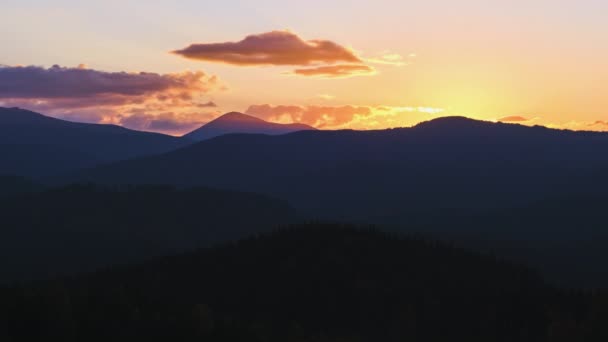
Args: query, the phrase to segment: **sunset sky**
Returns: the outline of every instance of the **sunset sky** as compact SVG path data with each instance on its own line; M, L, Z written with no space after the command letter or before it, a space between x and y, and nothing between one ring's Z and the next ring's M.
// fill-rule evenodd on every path
M23 107L68 120L119 124L131 128L181 135L228 111L239 111L277 122L302 122L324 129L352 128L367 129L407 126L441 116L460 115L486 120L498 120L571 129L608 130L608 0L558 0L464 1L345 0L323 1L233 0L211 1L198 0L160 1L3 0L0 13L0 105Z

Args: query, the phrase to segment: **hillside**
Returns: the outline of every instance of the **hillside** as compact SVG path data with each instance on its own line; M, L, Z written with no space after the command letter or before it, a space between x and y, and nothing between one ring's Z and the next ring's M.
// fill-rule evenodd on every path
M0 311L2 332L14 341L52 337L67 341L118 341L140 339L184 341L204 340L209 341L439 341L446 340L481 341L561 341L567 339L598 341L605 329L600 298L562 295L548 287L529 269L424 240L391 236L371 230L360 230L345 226L307 225L283 230L196 252L149 262L136 267L115 268L84 276L28 286L0 292L6 304ZM593 311L588 308L591 303L598 305Z
M285 199L298 208L314 215L336 219L367 219L372 217L389 216L404 211L449 208L469 208L494 209L533 202L554 195L577 190L602 191L604 182L591 183L608 165L608 134L551 130L545 128L482 122L461 118L442 118L410 128L376 131L306 131L277 136L251 135L229 135L198 143L164 155L138 159L105 166L83 173L69 180L120 184L145 183L200 185L263 193Z
M47 177L75 171L79 169L95 166L101 164L170 151L189 144L187 140L159 134L135 131L117 126L68 122L18 108L0 108L0 174L12 174L35 178Z
M0 282L43 278L61 274L92 270L99 267L145 260L151 257L181 252L271 229L279 225L299 220L293 210L284 202L259 195L199 188L183 190L160 186L147 186L112 188L88 186L72 186L0 200L0 215L2 219L0 234Z
M608 185L603 180L608 164L608 133L566 131L478 121L462 118L442 118L410 128L378 131L307 131L278 136L241 135L218 137L160 156L139 159L101 167L80 175L74 180L121 184L142 183L175 184L186 186L201 185L266 194L286 200L304 215L311 218L377 224L396 230L429 234L470 247L492 250L502 256L533 263L559 285L595 287L608 286L608 279L599 260L608 261L608 256L602 247L608 240L602 225L601 210L586 210L604 206ZM578 205L590 201L589 206Z

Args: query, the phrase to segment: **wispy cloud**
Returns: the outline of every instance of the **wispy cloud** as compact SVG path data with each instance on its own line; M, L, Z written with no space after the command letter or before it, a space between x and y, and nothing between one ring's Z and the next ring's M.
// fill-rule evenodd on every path
M376 57L366 58L364 60L369 63L376 64L388 65L397 66L406 66L411 64L411 61L406 59L402 55L395 53L389 52L387 51ZM411 54L408 58L415 58Z
M509 123L516 122L518 123L532 121L529 118L521 116L508 116L500 119L497 121Z
M368 76L373 75L377 72L374 68L366 65L352 65L349 64L345 65L333 65L302 69L297 69L293 71L293 74L303 76L323 78L346 78L358 76Z
M336 98L336 96L329 94L320 94L316 96L319 98L328 101L332 100Z

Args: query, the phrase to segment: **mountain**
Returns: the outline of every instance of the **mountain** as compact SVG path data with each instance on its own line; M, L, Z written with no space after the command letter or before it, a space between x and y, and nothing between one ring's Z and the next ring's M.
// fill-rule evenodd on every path
M310 218L379 224L398 231L425 233L463 245L492 251L502 256L533 263L559 284L595 287L608 285L600 260L608 261L608 255L602 247L608 242L608 235L603 232L600 209L593 214L577 204L590 202L589 207L600 208L606 204L608 164L608 133L566 131L478 121L458 117L433 120L410 128L376 131L306 131L277 136L251 135L229 135L198 143L163 155L106 165L81 174L72 181L118 184L147 183L154 184L199 185L260 193L286 200L300 212ZM531 217L527 212L543 213Z
M89 170L70 180L121 184L146 183L208 186L267 194L286 199L296 207L316 216L334 219L365 219L430 208L473 208L494 209L533 202L551 195L583 190L600 192L605 183L598 179L608 164L608 133L561 131L544 128L478 121L462 118L445 118L431 121L409 128L375 131L304 131L278 136L256 135L228 135L197 143L166 154L116 163Z
M170 151L188 144L187 140L159 134L135 131L112 125L104 125L69 122L49 117L33 112L17 108L0 108L0 174L11 174L35 178L57 175L105 163Z
M184 137L196 141L200 141L209 139L226 134L241 133L256 134L279 135L298 131L315 130L313 127L303 124L281 124L268 122L252 116L236 112L231 112L224 115L185 135Z
M134 340L173 341L324 341L328 342L351 341L369 342L382 341L603 341L607 309L606 294L561 293L546 285L534 271L522 266L450 247L436 242L384 234L377 231L346 226L314 224L288 228L207 249L152 261L137 266L115 267L87 275L35 284L0 291L0 336L9 341L35 341L50 338L63 341L130 341Z
M0 200L0 270L0 282L35 279L82 271L91 271L99 267L145 260L152 257L182 252L272 229L279 225L295 222L298 218L294 211L285 202L259 195L201 188L183 189L161 186L115 187L97 187L88 185L53 189Z

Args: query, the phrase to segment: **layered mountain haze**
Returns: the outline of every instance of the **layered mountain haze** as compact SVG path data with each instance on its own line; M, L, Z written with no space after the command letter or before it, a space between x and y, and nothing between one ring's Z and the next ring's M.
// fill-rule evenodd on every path
M608 0L477 1L316 1L242 0L202 1L4 0L0 8L0 271L0 342L60 341L65 342L149 341L262 342L424 342L447 341L488 342L608 342L608 112Z
M264 193L287 199L298 208L324 217L337 218L341 217L366 219L417 208L501 208L505 206L529 203L560 191L574 191L586 186L589 190L599 189L597 184L589 183L590 176L595 177L598 169L608 165L608 134L553 130L545 128L477 121L460 117L440 118L411 128L374 131L306 131L277 136L253 135L229 135L191 145L167 154L108 165L84 173L72 180L108 183L162 183L186 185L203 185Z
M239 133L277 135L306 130L316 130L312 127L304 124L281 124L269 122L263 120L252 116L236 112L230 112L185 135L184 137L192 140L199 141L210 139L221 135Z
M449 117L429 121L410 128L374 131L304 131L278 136L256 135L228 135L205 141L162 155L122 162L90 170L71 180L115 184L149 183L187 186L200 185L265 194L286 200L306 217L351 222L375 223L394 230L421 233L524 261L542 269L551 280L566 286L607 286L608 281L598 260L608 260L608 255L602 246L608 243L608 236L602 228L602 220L588 211L587 207L603 207L608 186L603 180L608 164L608 133L579 132L479 121L458 117ZM572 267L564 268L562 263L570 263ZM549 206L542 203L547 200L553 200Z
M226 114L214 120L181 138L155 133L137 131L114 125L81 123L62 120L19 108L0 108L0 154L4 157L0 161L0 175L18 175L35 178L51 177L71 173L77 170L94 167L102 164L168 152L188 145L194 142L233 133L278 135L303 130L314 130L314 128L303 124L280 124L268 122L248 115L234 112Z

